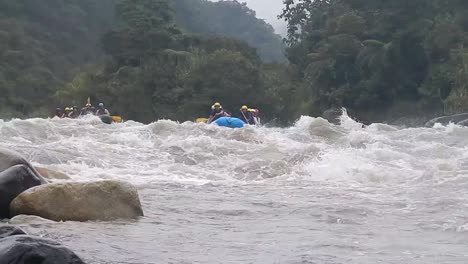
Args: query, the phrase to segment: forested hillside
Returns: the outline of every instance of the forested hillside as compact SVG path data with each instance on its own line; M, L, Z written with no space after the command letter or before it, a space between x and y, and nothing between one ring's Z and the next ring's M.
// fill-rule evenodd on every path
M303 112L318 113L331 106L343 106L362 112L380 112L402 102L413 102L409 115L417 110L458 112L467 110L467 60L468 2L460 0L449 1L437 0L396 0L392 1L380 0L343 0L327 1L287 0L283 17L289 21L289 43L288 60L298 67L301 78L305 104Z
M169 1L142 0L138 1L120 0L116 7L117 22L113 28L102 37L103 50L112 58L97 72L84 72L76 76L73 81L59 91L58 96L63 102L72 102L76 104L83 101L89 96L95 101L103 101L112 107L113 111L131 119L148 122L161 118L168 118L176 120L192 120L196 117L208 115L211 104L215 101L221 101L228 110L235 111L243 104L249 104L264 109L268 116L281 115L285 108L271 103L279 99L279 94L287 94L286 90L290 90L289 85L276 86L283 83L283 79L274 79L276 74L280 74L286 66L268 67L264 65L254 49L243 42L225 37L187 34L182 31L175 23Z
M202 15L205 25L211 19L213 24L218 24L215 31L202 33L204 25L199 24L201 16L175 21L176 10L181 14L187 10L194 10L205 3L198 1L177 2L165 0L138 0L134 1L118 0L46 0L40 5L31 0L0 0L0 90L2 95L0 108L1 118L49 115L55 107L73 104L82 105L89 96L95 100L104 100L113 109L128 117L148 121L163 117L178 118L193 117L192 108L184 109L184 105L210 104L217 96L217 92L225 85L227 89L247 89L253 92L261 87L253 83L258 82L262 63L255 49L240 41L223 37L225 35L234 36L239 39L252 39L252 35L265 36L257 39L260 46L266 47L271 40L276 47L264 53L272 59L281 55L281 43L269 25L255 18L251 10L236 2L216 4L225 15L236 21L247 20L260 28L248 34L227 24L221 25L219 14L214 13ZM242 71L256 76L238 76L229 85L221 83L228 80L217 73L217 80L211 80L209 85L200 84L208 80L198 77L195 72L202 74L219 61ZM187 89L198 89L193 99L186 97ZM176 23L198 25L198 28L180 28ZM143 97L143 104L137 103ZM203 105L203 115L207 106ZM223 35L223 30L230 31ZM198 103L190 101L197 99ZM234 75L239 73L229 72Z
M189 120L206 115L213 101L221 101L227 109L236 112L242 103L260 108L266 119L275 118L282 122L293 121L302 114L317 116L330 107L346 107L360 117L373 121L383 121L387 116L378 114L387 112L393 115L412 115L424 113L454 113L468 110L468 68L467 62L468 3L461 0L446 1L442 0L385 1L381 0L339 0L329 1L285 0L283 18L290 24L286 52L289 63L268 63L264 61L279 59L278 40L271 27L255 17L255 13L237 1L223 1L216 3L199 0L43 0L48 4L38 5L34 0L0 0L0 112L2 117L44 116L45 111L52 111L56 105L82 105L89 96L94 102L104 101L112 111L129 119L147 122L162 118Z
M50 0L38 2L33 0L0 0L0 111L3 117L18 117L51 110L52 95L71 78L75 68L89 63L97 63L102 56L98 44L100 36L109 29L114 14L111 0L71 0L67 1L59 0Z
M284 52L285 46L280 36L275 34L273 27L262 20L258 19L255 12L247 7L245 3L239 3L242 1L224 1L214 2L206 0L173 0L176 18L177 22L181 27L189 32L198 33L206 35L223 35L245 41L253 47L257 48L259 54L262 59L269 62L276 61L284 61L285 57Z

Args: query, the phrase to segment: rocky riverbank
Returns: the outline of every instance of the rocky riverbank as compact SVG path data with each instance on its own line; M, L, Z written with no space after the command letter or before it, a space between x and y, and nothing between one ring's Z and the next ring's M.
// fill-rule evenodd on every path
M44 168L35 168L21 155L9 149L0 149L0 219L8 220L8 224L3 222L0 226L0 263L24 263L77 264L84 263L75 253L56 242L38 237L30 236L14 224L19 224L32 218L39 222L58 221L109 221L119 219L134 219L144 215L137 190L133 185L125 182L112 180L92 182L71 182L70 177L62 173Z

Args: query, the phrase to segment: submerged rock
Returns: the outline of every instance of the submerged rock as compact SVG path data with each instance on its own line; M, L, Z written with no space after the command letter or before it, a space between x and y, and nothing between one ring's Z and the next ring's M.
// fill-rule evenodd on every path
M31 264L35 263L54 264L84 264L84 262L74 253L69 249L56 242L36 237L25 235L15 235L0 239L0 264Z
M122 218L127 219L136 218L144 215L136 188L130 184L118 181L104 181L85 183L54 183L35 187L28 190L19 195L11 204L10 209L13 216L22 214L39 216L48 219L56 221L88 221L99 220L104 221Z
M40 216L28 215L17 215L9 220L8 223L11 224L17 225L28 224L40 224L57 223L54 221L39 217Z
M0 239L2 239L6 237L17 235L24 235L27 233L18 227L11 225L0 225ZM1 258L0 261L1 263Z
M55 179L62 180L67 180L71 179L69 176L61 172L55 171L50 169L38 167L35 167L35 168L39 173L42 176L47 179L52 180L57 180Z
M340 125L341 121L340 119L343 114L343 110L338 108L330 108L332 109L325 110L322 115L322 117L328 121L329 123L337 125Z

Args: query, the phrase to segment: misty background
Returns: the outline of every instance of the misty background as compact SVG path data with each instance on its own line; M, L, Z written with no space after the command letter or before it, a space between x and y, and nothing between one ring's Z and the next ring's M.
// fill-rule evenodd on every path
M274 27L276 32L277 33L285 37L287 33L287 22L278 19L278 15L281 14L284 5L282 0L239 0L239 2L243 2L247 3L248 7L256 11L257 17L263 19ZM211 0L216 1L218 0Z

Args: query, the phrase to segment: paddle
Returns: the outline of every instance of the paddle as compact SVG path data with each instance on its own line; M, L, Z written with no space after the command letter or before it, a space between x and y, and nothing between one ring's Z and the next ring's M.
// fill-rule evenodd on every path
M246 117L243 111L241 109L240 111L243 116L245 118L243 119L247 122L245 123L249 125L249 122Z

